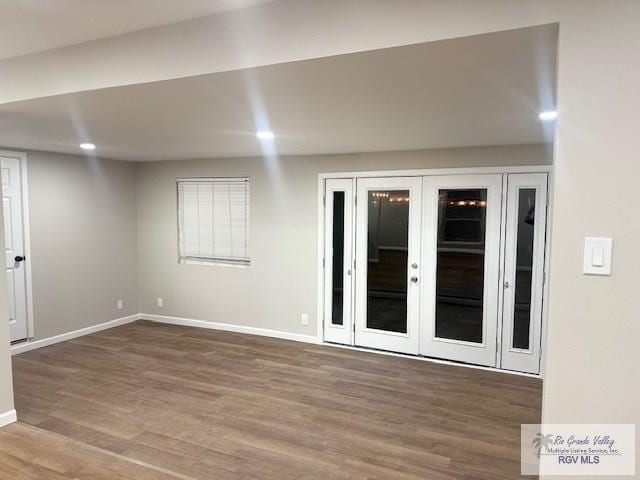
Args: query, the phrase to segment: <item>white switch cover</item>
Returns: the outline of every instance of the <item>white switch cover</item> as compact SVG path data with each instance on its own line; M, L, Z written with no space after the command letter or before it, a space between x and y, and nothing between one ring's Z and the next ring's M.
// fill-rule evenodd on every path
M583 273L591 275L611 275L612 251L612 238L586 237L585 240Z
M119 310L123 309L123 300L117 300L117 309Z
M303 313L302 315L301 313L301 324L304 325L309 325L309 319L307 314Z
M161 297L157 297L157 307L162 308L163 306L163 298Z

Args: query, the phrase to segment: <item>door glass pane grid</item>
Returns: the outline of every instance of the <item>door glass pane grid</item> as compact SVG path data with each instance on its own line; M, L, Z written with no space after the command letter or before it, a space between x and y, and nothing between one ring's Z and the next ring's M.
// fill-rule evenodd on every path
M344 230L345 204L345 192L341 191L333 191L333 224L332 253L332 310L331 323L334 325L343 325L344 319Z
M368 231L367 236L367 305L366 328L386 331L393 334L406 334L408 330L407 313L407 287L410 190L370 190L367 196Z
M436 270L436 278L435 337L444 340L482 344L484 331L484 285L487 189L482 187L473 189L439 189L438 194L438 220Z
M514 302L512 348L522 350L530 350L531 303L532 297L533 265L535 222L535 214L536 188L519 188L518 193L518 203L516 249L516 263L514 285Z

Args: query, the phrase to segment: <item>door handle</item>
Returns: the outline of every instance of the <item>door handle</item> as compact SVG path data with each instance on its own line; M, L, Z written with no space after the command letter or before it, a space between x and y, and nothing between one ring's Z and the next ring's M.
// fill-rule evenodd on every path
M412 283L417 283L418 281L418 277L416 276L412 276L410 280L411 280Z
M20 255L16 256L15 255L14 261L17 263L21 262L25 260L25 257L23 256L18 256Z

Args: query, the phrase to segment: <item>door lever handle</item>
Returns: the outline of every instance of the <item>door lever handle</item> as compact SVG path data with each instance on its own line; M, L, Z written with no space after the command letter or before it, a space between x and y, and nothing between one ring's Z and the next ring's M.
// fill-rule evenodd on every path
M23 256L18 256L20 255L16 256L15 255L14 261L18 263L24 261L25 259L25 257Z
M416 276L412 276L410 280L411 280L412 283L417 283L418 281L418 277Z

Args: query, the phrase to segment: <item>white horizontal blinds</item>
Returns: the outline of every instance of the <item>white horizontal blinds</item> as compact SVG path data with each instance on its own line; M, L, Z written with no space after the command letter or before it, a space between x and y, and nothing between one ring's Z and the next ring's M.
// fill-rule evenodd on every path
M180 260L198 260L249 265L248 235L249 231L249 178L216 178L206 179L178 180L178 200Z

